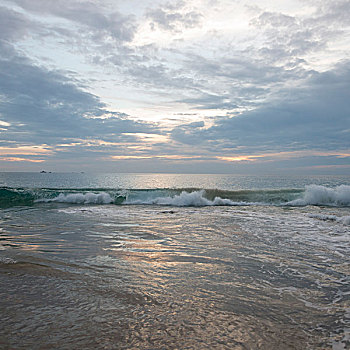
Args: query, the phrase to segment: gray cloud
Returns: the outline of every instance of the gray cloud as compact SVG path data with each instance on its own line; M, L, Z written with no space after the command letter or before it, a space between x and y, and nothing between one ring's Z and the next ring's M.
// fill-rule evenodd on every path
M176 140L188 144L198 144L215 146L217 152L227 149L231 152L243 153L247 154L270 150L287 151L311 149L326 150L332 150L350 147L350 122L349 113L350 107L348 95L350 88L350 67L349 62L344 62L334 70L323 73L314 73L307 83L307 87L291 89L285 92L284 98L261 106L251 111L232 117L219 117L213 126L208 129L203 129L194 128L189 124L177 127L173 130L172 137Z
M266 99L276 86L278 90L285 81L301 79L309 73L302 68L303 61L295 57L286 63L289 67L274 64L268 57L286 56L285 46L271 45L268 37L266 45L255 52L251 50L236 50L229 55L224 52L213 60L187 50L159 49L153 45L145 47L127 47L123 45L116 45L112 39L130 41L138 25L131 17L115 14L110 14L93 3L62 0L54 3L43 1L34 2L26 0L15 0L16 3L26 10L34 13L48 15L66 19L75 24L86 27L87 30L76 32L71 28L46 26L46 30L57 36L64 35L67 41L72 43L72 50L85 52L86 60L103 67L110 66L125 84L143 88L155 94L167 94L170 100L176 91L177 100L189 104L198 109L220 109L232 110L254 106L257 99ZM145 14L170 29L191 26L192 11L188 12L184 2L163 5ZM295 31L284 27L295 26L296 19L282 14L262 13L256 20L256 24L264 28L272 25L282 27L289 33ZM112 30L115 23L120 30L131 33L125 36ZM159 11L167 16L163 18L155 16ZM176 63L166 56L176 56ZM41 27L41 35L46 35L43 29ZM27 29L34 28L31 22ZM200 16L197 12L197 16L192 15L199 20ZM278 28L274 28L273 33L278 32Z
M137 22L133 16L125 16L115 11L111 13L105 9L87 1L79 2L75 1L61 0L54 2L41 1L13 0L17 5L22 7L26 12L22 13L5 7L0 8L0 18L7 19L0 24L0 36L12 43L30 36L44 43L46 39L59 40L57 44L60 49L64 47L74 54L83 54L86 63L92 63L103 68L108 67L113 69L120 81L130 85L151 88L159 91L165 88L181 89L195 85L192 79L185 74L181 69L170 69L166 60L160 56L157 48L153 45L137 48L127 45L133 38L137 28ZM51 15L53 19L68 20L66 25L53 20L51 24L39 20ZM33 18L29 13L38 16ZM168 6L168 10L172 10L172 6Z
M188 104L193 105L195 109L212 109L214 110L219 109L223 109L232 110L237 108L238 106L235 104L231 102L231 98L227 94L223 96L221 95L217 96L219 95L206 94L202 93L200 97L196 98L191 98L183 99L178 102L180 102Z
M164 30L171 31L179 32L184 28L191 28L199 26L201 23L202 17L201 13L194 9L184 11L185 2L179 1L175 3L169 3L160 7L155 9L151 9L146 13L146 17L150 19L152 28L154 29L155 25Z
M311 22L320 22L338 26L338 28L340 24L345 25L350 25L350 20L348 15L350 10L350 5L349 1L345 0L303 0L308 4L310 4L316 7L316 13L315 18L308 20ZM342 30L343 28L339 28Z
M50 71L45 68L33 65L31 61L24 57L18 55L10 48L2 44L2 54L0 58L0 120L7 123L11 124L1 136L2 140L13 141L25 144L45 144L54 145L58 143L89 138L114 142L123 140L121 133L150 132L158 132L156 128L150 124L137 122L129 120L125 114L109 111L104 104L100 102L99 98L83 90L81 86L67 78L60 72Z
M348 25L349 21L347 14L350 11L349 2L345 0L333 1L312 1L304 0L308 5L312 4L315 7L313 13L307 15L291 16L276 12L261 11L259 15L253 18L250 23L259 30L264 41L263 45L257 52L262 57L268 58L272 62L290 62L290 59L301 58L307 54L323 50L327 50L328 44L345 33L346 29L341 27L339 24Z
M110 37L122 41L129 41L133 38L136 28L132 17L123 15L117 11L109 12L103 12L103 8L99 7L94 3L90 1L81 1L59 0L51 2L52 1L38 0L34 1L28 0L14 0L12 1L24 9L28 11L40 14L49 15L65 19L73 23L84 26L84 27L93 31L93 38L102 40ZM82 31L79 35L85 35Z
M54 146L79 140L108 141L119 145L104 143L78 144L73 147L60 146L56 156L67 159L83 158L93 154L99 157L107 157L112 154L177 155L196 155L207 161L215 160L215 155L236 154L313 149L344 149L349 147L349 105L347 95L350 77L349 61L339 62L346 56L347 47L336 48L339 58L334 53L332 44L344 36L348 30L350 5L348 1L303 0L314 8L306 14L293 15L256 8L250 23L251 32L240 38L239 34L221 33L219 27L215 34L205 31L205 18L199 10L184 2L154 2L149 9L143 4L144 11L136 11L139 17L126 15L107 2L59 0L55 1L7 0L0 8L0 118L5 124L0 126L0 144L6 146L44 144ZM117 81L115 91L109 93L117 101L119 91L123 98L133 100L131 104L140 110L144 107L169 111L169 105L204 114L205 109L218 116L206 122L189 123L175 127L171 132L172 142L148 144L127 133L166 133L152 124L134 121L123 113L111 112L97 95L89 92L98 86L101 71L109 87ZM135 44L132 39L145 39L139 31L145 23L163 31L162 36L170 38L168 44L153 42L147 45ZM53 47L61 58L66 51L71 54L65 62L65 67L75 59L75 68L69 72L51 68L61 63L52 56ZM317 72L319 53L328 59L327 53L333 54L329 68L339 59L338 65L325 72ZM203 26L203 36L189 41L182 34L186 29ZM124 86L129 92L133 89L146 97L136 105L133 96L125 97ZM129 142L145 148L130 151L124 144ZM85 62L81 72L73 70L79 70L79 62ZM169 166L166 160L161 160L164 167ZM93 71L94 75L85 74L87 70ZM83 74L86 86L81 84ZM224 6L218 1L215 6ZM207 167L215 169L215 164Z
M250 23L253 29L258 30L258 39L255 45L249 45L245 48L236 48L229 45L215 55L215 59L191 52L183 52L183 64L184 70L188 76L195 77L196 86L192 85L187 91L188 96L179 101L189 104L195 109L217 109L233 111L255 108L263 103L283 98L289 86L302 86L315 73L308 59L309 54L315 55L319 52L326 51L329 43L342 36L344 30L337 25L336 20L339 17L347 20L341 12L346 10L348 6L345 1L337 1L333 7L333 2L325 2L317 3L312 14L293 16L281 13L255 10L259 13L253 17Z
M32 27L33 23L24 16L19 13L15 11L2 6L0 6L0 39L10 41L16 41L28 35L28 27Z

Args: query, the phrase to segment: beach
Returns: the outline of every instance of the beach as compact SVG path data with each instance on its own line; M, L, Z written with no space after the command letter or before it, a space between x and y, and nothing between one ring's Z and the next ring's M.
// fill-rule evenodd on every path
M350 345L349 257L350 253L350 178L345 176L290 177L215 175L129 174L72 174L0 173L0 302L1 318L0 347L6 349L300 349L347 349Z

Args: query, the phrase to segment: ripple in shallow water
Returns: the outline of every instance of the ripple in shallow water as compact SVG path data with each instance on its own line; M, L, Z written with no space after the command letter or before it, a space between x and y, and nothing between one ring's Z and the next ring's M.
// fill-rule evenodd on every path
M172 209L141 207L87 207L36 209L25 211L7 210L0 237L2 244L9 244L0 253L0 304L2 312L2 335L0 339L4 347L22 349L35 348L40 343L43 347L55 349L59 343L61 349L84 348L128 349L201 348L226 349L306 349L345 348L348 344L346 329L349 325L349 272L349 242L343 239L348 233L348 228L339 222L319 220L303 208L253 207L180 208ZM332 215L342 216L343 209L333 209ZM322 209L316 208L314 214L319 215Z

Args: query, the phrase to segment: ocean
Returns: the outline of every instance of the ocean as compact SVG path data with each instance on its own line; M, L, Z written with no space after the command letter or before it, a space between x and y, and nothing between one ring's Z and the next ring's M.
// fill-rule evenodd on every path
M147 174L24 173L0 173L0 349L308 349L350 349L350 176L272 176Z

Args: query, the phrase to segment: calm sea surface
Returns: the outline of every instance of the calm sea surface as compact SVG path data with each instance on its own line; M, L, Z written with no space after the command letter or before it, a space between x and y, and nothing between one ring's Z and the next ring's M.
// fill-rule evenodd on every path
M21 173L0 173L0 349L312 349L349 349L350 344L350 177L342 176L294 177L222 175Z

